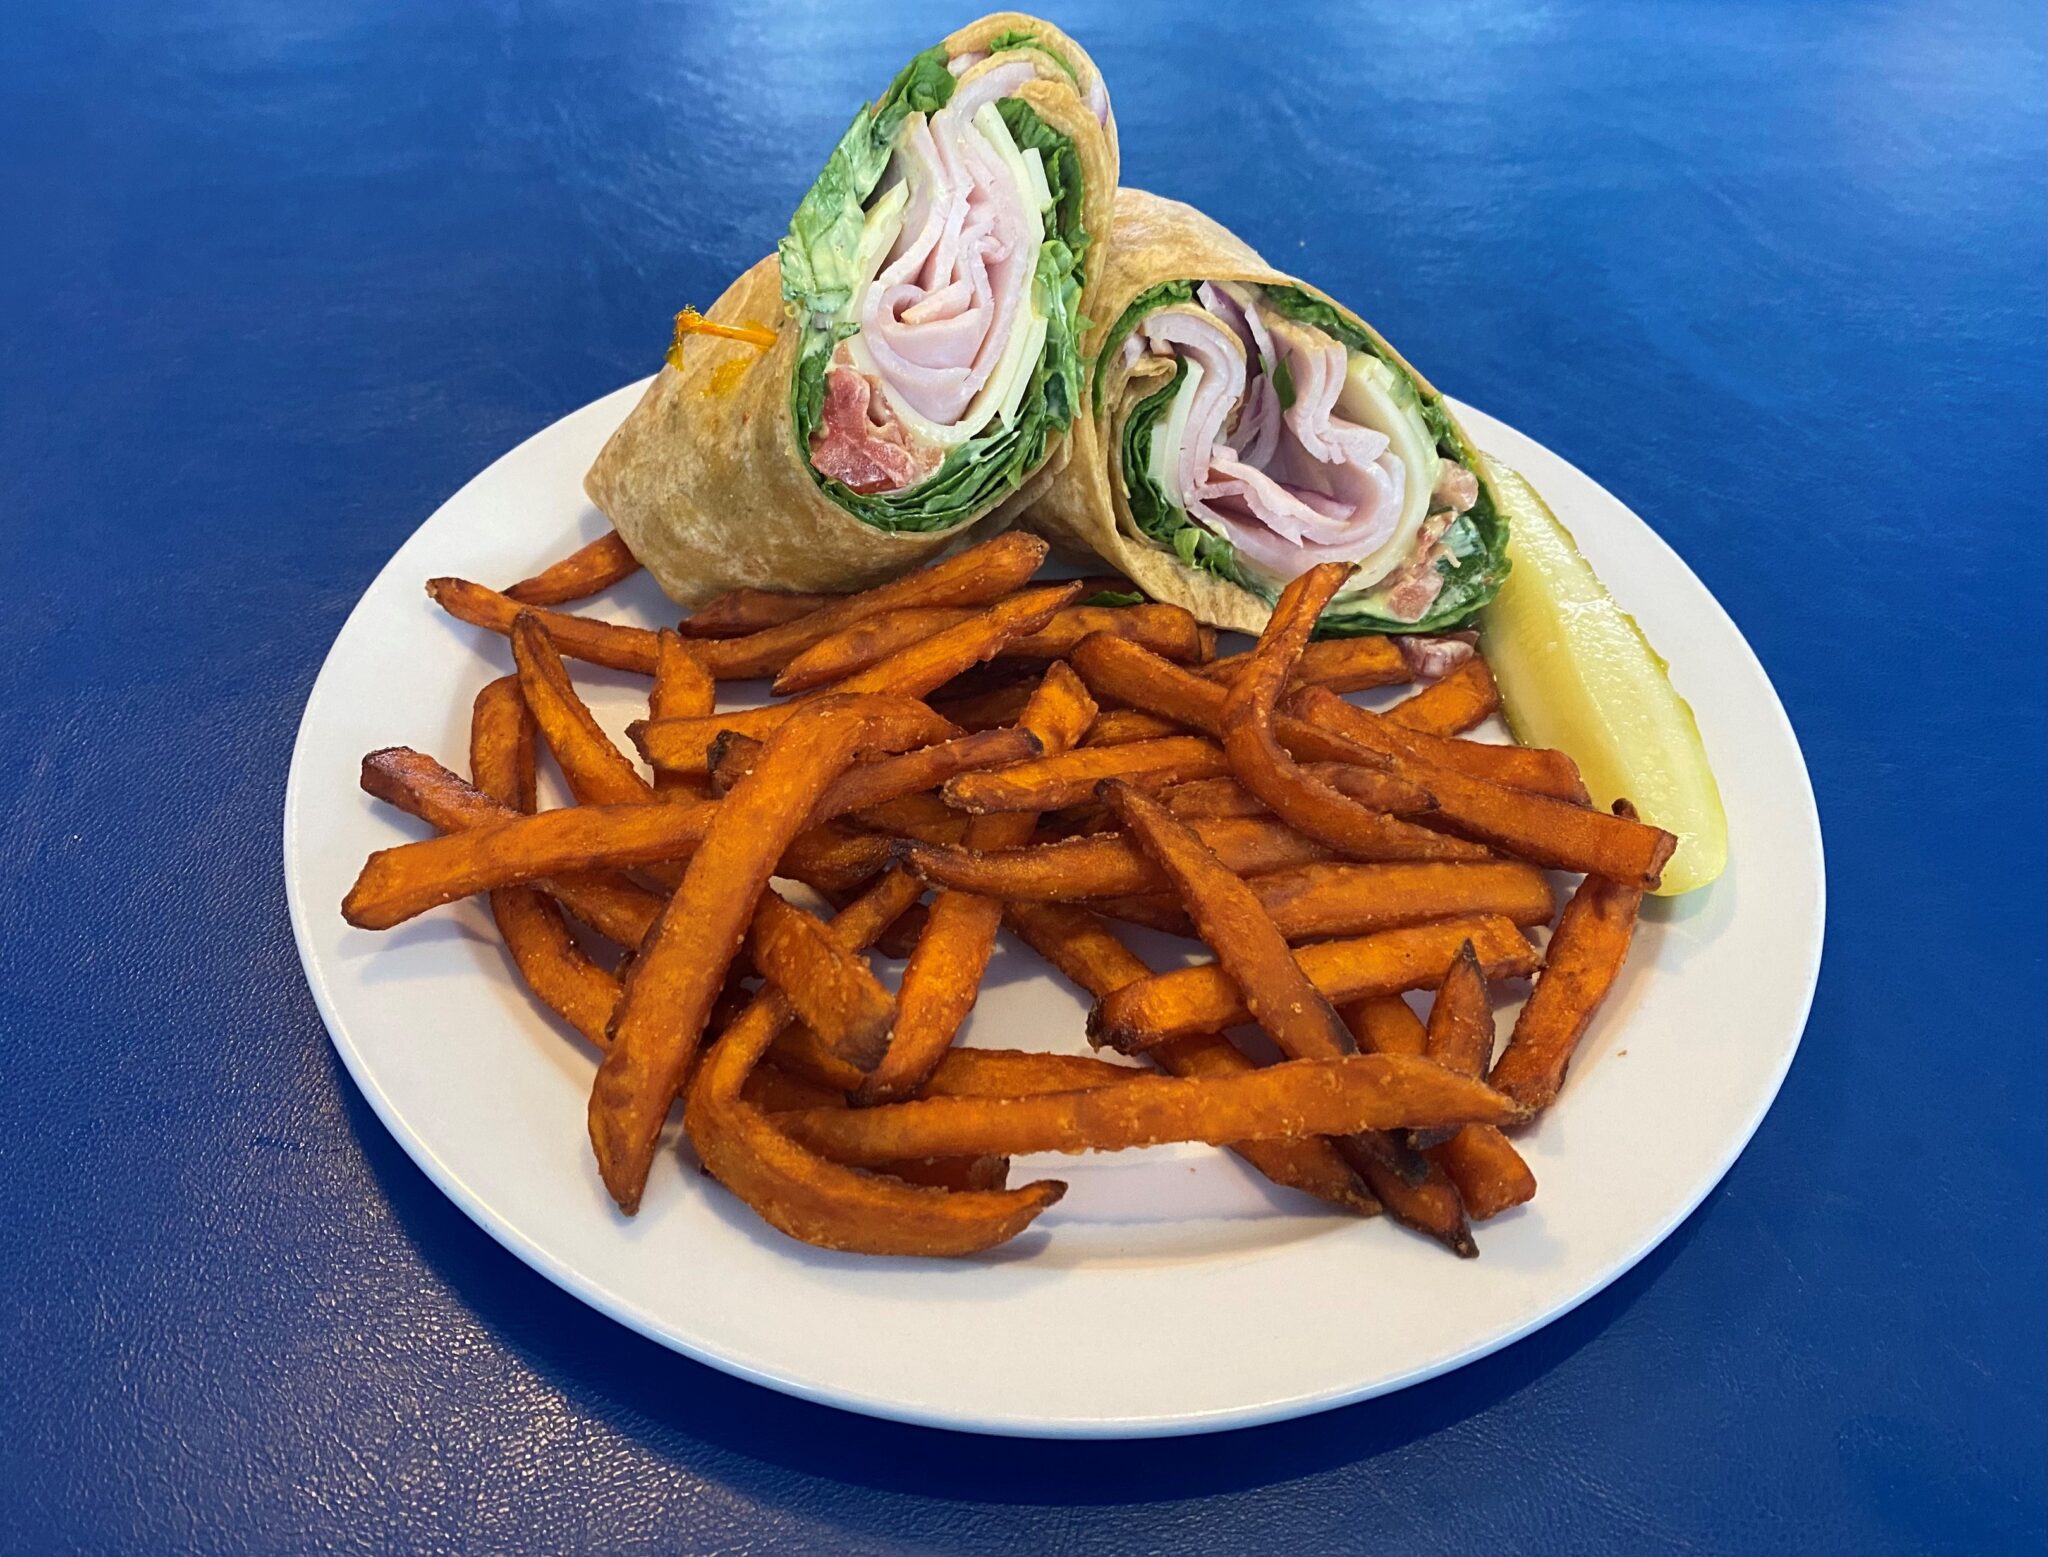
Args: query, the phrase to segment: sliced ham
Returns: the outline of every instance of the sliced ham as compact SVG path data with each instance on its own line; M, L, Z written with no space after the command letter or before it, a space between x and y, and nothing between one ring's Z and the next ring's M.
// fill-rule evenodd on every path
M1443 589L1444 578L1436 564L1450 555L1440 540L1455 518L1448 510L1428 515L1423 524L1412 557L1390 576L1385 588L1385 601L1388 612L1399 620L1417 621L1426 613Z
M958 421L995 368L1028 294L1043 223L972 119L980 108L1012 93L1036 73L1029 62L1012 62L968 73L946 106L929 117L908 115L893 165L909 188L904 226L883 268L859 305L858 320L865 346L881 376L881 389L927 420L946 426Z
M1140 325L1149 350L1175 352L1203 365L1175 470L1175 502L1196 521L1229 539L1256 567L1284 583L1323 561L1358 562L1378 551L1393 536L1405 496L1405 473L1384 435L1339 417L1334 406L1345 385L1346 348L1315 329L1267 313L1241 288L1205 283L1197 293L1202 307L1170 307L1151 314ZM1284 358L1294 386L1293 404L1283 409L1270 370Z
M901 425L890 416L886 403L877 404L870 381L852 365L842 346L827 371L820 423L809 446L813 467L822 474L864 494L902 489L932 472L940 461L937 451L917 449L910 444Z
M1395 642L1406 666L1417 680L1432 681L1440 679L1473 657L1476 651L1477 633L1465 632L1436 636L1405 634L1396 637Z
M1044 227L1009 169L973 119L979 109L1012 93L1036 74L1030 61L988 64L979 56L957 56L949 65L960 81L947 105L933 115L907 114L884 184L907 186L902 227L878 274L854 307L864 361L857 364L842 345L828 368L823 413L810 441L811 464L820 473L865 494L901 490L932 474L944 457L904 423L957 427L1001 360L1027 302Z
M1438 479L1433 489L1430 504L1432 509L1447 509L1460 514L1472 508L1478 498L1478 485L1475 473L1461 466L1446 461L1441 467Z

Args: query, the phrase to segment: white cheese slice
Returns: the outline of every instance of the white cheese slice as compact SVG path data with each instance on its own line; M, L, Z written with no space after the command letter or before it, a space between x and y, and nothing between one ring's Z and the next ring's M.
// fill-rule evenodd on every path
M1390 453L1401 461L1404 472L1403 508L1391 537L1361 562L1343 594L1352 595L1380 581L1410 559L1442 462L1410 389L1385 362L1365 352L1348 353L1347 377L1334 409L1345 419L1379 432L1390 440Z
M1190 357L1182 359L1183 369L1180 384L1166 415L1152 429L1147 471L1155 485L1178 507L1185 510L1188 503L1179 483L1180 456L1185 440L1188 419L1205 372L1200 363Z

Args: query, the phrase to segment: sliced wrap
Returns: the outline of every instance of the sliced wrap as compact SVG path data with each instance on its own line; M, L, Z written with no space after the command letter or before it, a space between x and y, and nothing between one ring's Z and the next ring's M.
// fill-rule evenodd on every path
M1360 317L1309 285L1274 269L1235 235L1189 206L1131 189L1120 189L1100 305L1108 321L1072 456L1038 502L1028 523L1069 550L1094 552L1157 599L1182 605L1211 625L1257 633L1284 585L1319 562L1354 562L1359 570L1318 623L1324 633L1430 632L1463 621L1494 596L1506 574L1506 523L1486 469L1436 391Z
M585 490L671 597L688 605L735 586L834 592L867 587L922 563L980 522L1000 523L1021 509L1068 456L1067 434L1081 407L1089 340L1118 167L1114 126L1101 76L1083 50L1050 24L1013 12L986 17L913 58L877 102L862 109L797 210L779 248L732 284L705 317L753 333L754 342L695 332L682 319L666 365L588 472Z

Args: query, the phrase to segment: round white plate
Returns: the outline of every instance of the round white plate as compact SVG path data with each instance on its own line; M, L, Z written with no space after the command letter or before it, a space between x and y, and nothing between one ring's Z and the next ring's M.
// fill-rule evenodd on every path
M1562 1101L1522 1143L1542 1187L1534 1202L1477 1229L1482 1257L1466 1262L1382 1219L1354 1222L1263 1183L1228 1154L1199 1148L1019 1161L1013 1183L1051 1172L1071 1184L1067 1197L1012 1246L969 1261L897 1261L830 1254L787 1240L698 1173L682 1151L664 1151L637 1219L616 1214L595 1173L583 1126L593 1057L520 988L480 904L457 904L380 936L346 927L337 906L368 852L424 832L356 787L359 758L380 746L411 744L464 771L469 703L480 685L510 668L504 641L445 618L422 594L423 580L448 573L503 585L602 531L580 488L583 471L641 391L636 384L576 412L504 456L451 498L400 548L346 621L308 700L287 788L283 851L294 932L313 993L342 1059L381 1119L434 1182L508 1249L606 1315L708 1364L783 1391L877 1416L986 1432L1046 1436L1133 1436L1201 1431L1281 1419L1390 1391L1487 1354L1567 1311L1639 1261L1699 1203L1747 1142L1780 1085L1806 1018L1821 950L1824 884L1819 826L1801 753L1770 683L1736 628L1685 565L1626 507L1560 458L1482 414L1459 408L1476 440L1534 481L1671 664L1717 763L1732 834L1732 865L1709 890L1651 905L1626 972L1575 1060ZM1082 1000L1027 951L999 950L965 1042L1084 1051ZM644 683L576 666L578 681L614 732L640 711ZM642 576L589 609L650 624L675 615Z

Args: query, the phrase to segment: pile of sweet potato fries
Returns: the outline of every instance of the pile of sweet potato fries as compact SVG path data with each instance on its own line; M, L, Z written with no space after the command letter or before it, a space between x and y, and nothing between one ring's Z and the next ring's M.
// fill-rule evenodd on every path
M1010 532L884 586L841 598L736 590L661 632L551 610L617 583L636 565L612 535L504 592L445 577L427 588L448 613L508 638L516 673L485 686L474 703L468 782L422 753L394 747L364 758L361 785L440 832L372 855L343 904L350 924L378 930L481 892L534 995L600 1052L587 1117L598 1171L621 1209L637 1209L672 1106L707 1172L787 1235L838 1250L965 1255L1012 1239L1065 1191L1057 1180L1007 1187L1011 1156L1199 1142L1232 1148L1266 1177L1354 1215L1379 1211L1469 1256L1472 1224L1530 1199L1536 1183L1508 1135L1555 1101L1572 1053L1623 964L1642 899L1675 843L1627 809L1593 810L1568 756L1461 738L1498 706L1486 664L1477 654L1381 715L1339 694L1411 681L1410 656L1388 638L1308 641L1346 568L1320 566L1290 585L1253 650L1217 659L1215 635L1178 607L1134 601L1122 579L1033 583L1045 544ZM954 1046L1004 926L1094 999L1087 1036L1120 1059ZM579 696L564 659L650 675L647 718L630 728L648 772L611 741ZM1214 960L1155 972L1117 937L1119 920L1201 940ZM1498 1057L1488 984L1541 974ZM769 678L780 701L721 714L717 683ZM575 803L537 810L537 745L549 751ZM1551 870L1582 874L1541 955L1525 933L1556 914ZM895 994L875 977L869 953L908 959ZM1426 1023L1403 996L1435 991Z

